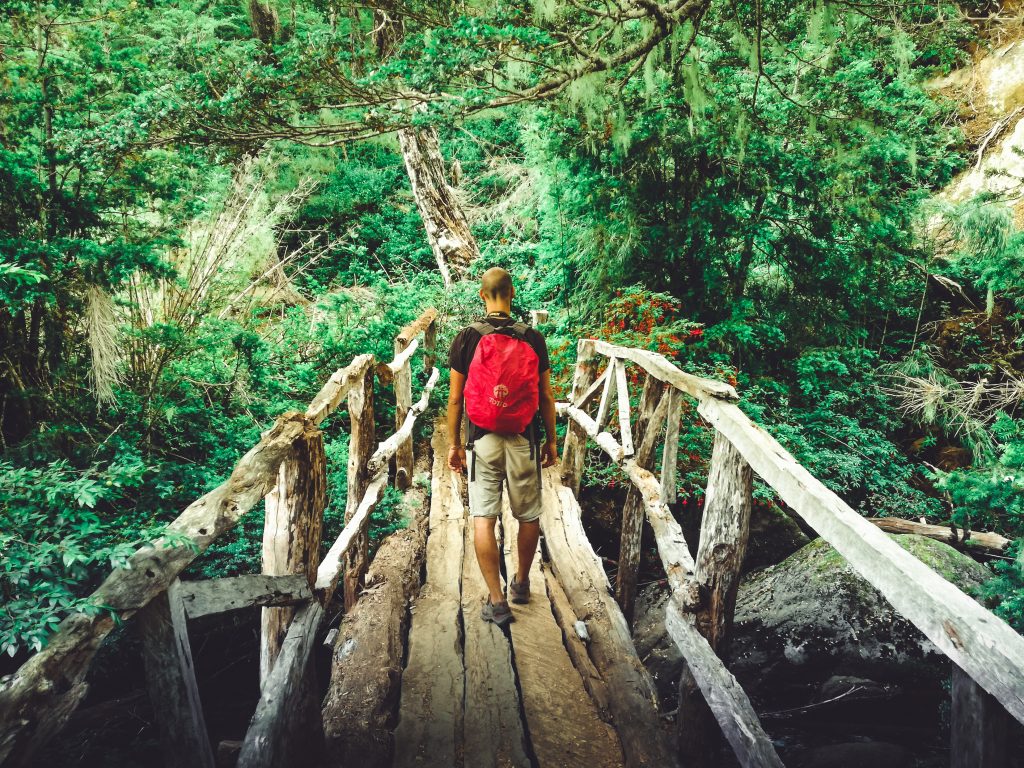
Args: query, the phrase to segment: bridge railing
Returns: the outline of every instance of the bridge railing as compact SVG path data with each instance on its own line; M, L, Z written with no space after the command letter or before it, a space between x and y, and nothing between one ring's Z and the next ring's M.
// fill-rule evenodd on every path
M651 525L673 595L667 607L666 626L686 661L680 688L680 736L684 747L689 740L697 750L708 707L743 766L782 765L747 696L717 656L731 627L742 562L749 535L752 477L755 472L899 611L953 661L952 744L953 766L1003 765L1006 712L1024 723L1024 639L1000 619L910 554L813 477L767 431L752 422L737 405L738 395L731 386L685 373L659 354L586 339L580 341L570 401L557 407L570 420L562 459L562 482L578 494L588 439L593 439L632 481L623 512L616 596L627 618L633 613L643 520ZM697 401L697 412L716 430L697 555L692 558L680 527L666 505L674 500L681 399L686 394ZM626 365L636 365L647 374L635 423L631 417ZM618 440L605 426L616 400ZM659 474L652 473L659 437L665 445Z
M260 647L261 696L239 753L239 766L287 766L293 747L316 735L319 712L309 661L316 631L341 580L347 609L355 603L367 563L369 519L388 481L388 462L396 456L396 486L409 487L412 471L412 434L417 416L425 410L440 374L434 365L437 311L429 309L397 335L394 360L376 367L372 354L358 355L349 365L333 374L304 412L286 412L238 462L228 479L185 509L167 529L173 535L135 552L126 568L115 569L91 596L94 611L67 616L45 648L0 683L0 766L24 765L38 747L59 732L86 694L86 674L100 644L116 624L138 614L149 691L160 730L165 766L212 768L214 760L199 699L187 629L187 619L240 608L263 606ZM266 501L262 574L202 581L179 581L178 575L265 497ZM345 526L321 562L321 535L326 496L327 464L319 425L346 401L351 424ZM373 404L374 380L394 384L398 413L395 433L378 444L375 437ZM417 403L411 403L412 359L420 347L429 376Z

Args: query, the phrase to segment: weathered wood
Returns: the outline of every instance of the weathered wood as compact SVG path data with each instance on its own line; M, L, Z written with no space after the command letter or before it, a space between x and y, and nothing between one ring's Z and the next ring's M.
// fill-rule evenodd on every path
M747 547L752 506L752 472L749 465L725 437L716 432L714 441L697 557L695 574L702 596L702 607L697 613L698 628L719 655L723 654L731 628L743 561Z
M625 455L632 455L634 452L633 437L631 423L630 402L625 366L620 360L615 369L616 381L616 394L620 432L620 439Z
M368 461L376 446L374 419L373 396L374 370L369 366L364 373L361 381L351 389L348 398L348 408L351 424L348 452L347 481L347 494L345 516L346 526L356 515L372 477L368 467ZM348 551L343 593L345 610L349 610L355 604L362 579L368 564L368 536L363 532L356 537L354 546Z
M600 430L596 421L580 409L559 402L556 406L557 415L568 415L571 420L570 425L580 428L584 435L590 437L617 462L622 460L624 453L622 447L611 433Z
M645 511L642 494L635 486L630 486L623 509L618 566L616 577L616 599L628 623L632 624L635 602ZM669 395L662 392L662 383L653 376L648 376L642 393L637 428L640 439L640 445L634 458L638 466L649 470L654 458L656 448L669 403Z
M437 321L432 318L424 332L424 370L429 373L435 367L436 359ZM436 310L434 310L434 318L436 318Z
M741 569L746 551L752 503L752 473L749 466L732 445L720 433L715 434L695 574L701 597L701 606L692 614L697 628L718 656L723 656L732 622ZM717 731L712 713L695 678L698 673L685 661L680 683L677 722L680 754L693 755L695 766L715 767L717 763L713 748Z
M410 370L411 361L415 353L419 348L419 339L414 339L406 345L403 341L397 339L394 343L394 358L389 362L381 362L376 367L376 374L379 381L387 386L395 383L397 387L404 375L403 369L407 374ZM409 379L411 389L411 375ZM411 402L411 393L408 401Z
M436 424L432 443L435 462L431 488L430 523L426 560L426 581L412 607L413 621L409 636L408 657L402 680L399 719L395 732L394 768L409 766L456 766L462 745L465 680L460 621L461 580L464 545L465 512L459 494L456 477L446 466L448 441L446 426L439 420Z
M191 546L170 546L162 540L139 549L131 559L129 568L114 570L89 599L96 605L111 607L124 621L169 586L179 573L264 497L277 480L278 467L291 450L292 443L304 430L304 416L295 412L282 415L256 446L241 458L228 480L193 503L168 527L173 533L190 538ZM111 612L104 611L92 614L75 613L65 619L46 647L0 683L0 763L15 765L27 762L33 750L61 728L86 692L85 674L99 644L115 625Z
M542 569L553 614L562 633L562 638L574 666L581 676L585 688L596 707L599 715L606 722L611 722L610 695L607 685L588 654L587 646L576 632L576 622L579 621L563 589L549 567L545 565Z
M184 608L176 580L166 591L157 596L141 610L137 618L142 638L148 692L159 728L163 761L166 768L214 768L214 757L208 736L196 682Z
M710 398L735 401L739 398L735 389L727 384L699 377L683 372L659 353L634 348L618 346L601 340L594 340L593 344L595 352L609 357L630 360L644 368L648 373L699 400Z
M662 499L664 504L674 503L677 499L677 490L676 486L682 395L678 390L670 389L668 394L669 398L668 409L661 475Z
M323 514L326 503L326 459L321 431L309 421L302 436L294 443L292 455L280 465L277 486L267 495L262 553L262 570L264 574L274 576L303 574L311 585L315 580L320 550ZM295 611L293 607L263 607L261 617L260 664L260 681L266 682Z
M594 421L598 428L602 429L607 421L610 410L611 400L615 391L618 369L621 365L617 359L613 357L609 360L605 378L605 382L598 408Z
M433 348L427 343L431 324L434 325L436 330L436 320L438 316L438 312L435 308L431 307L425 310L417 319L402 328L396 336L396 340L408 343L414 339L421 333L428 334L425 338L425 350L429 352Z
M803 468L770 434L754 424L737 406L709 399L699 406L700 413L732 442L757 474L772 486L782 499L827 541L906 618L1007 708L1015 718L1024 723L1024 639L1001 620L914 557L856 512Z
M464 212L447 180L437 134L433 127L403 129L398 133L399 143L417 207L424 225L428 241L434 254L445 286L450 287L454 279L459 279L481 254Z
M572 491L578 495L586 457L586 434L582 427L570 421L566 433L561 462L561 482ZM570 403L584 407L581 398L588 390L595 377L594 364L595 353L593 340L579 339L577 346L577 358L574 371Z
M964 531L959 531L955 537L949 526L934 525L898 518L869 518L871 522L887 533L902 534L915 534L942 541L955 547L964 547L969 550L982 552L995 555L1004 553L1012 542L1012 540L993 532L980 532L970 531L966 540L962 538Z
M395 486L403 491L411 485L414 460L411 427L407 435L402 431L412 406L412 376L411 365L407 362L395 373L394 388L396 401L395 424L397 441L395 457ZM413 352L418 345L418 339L414 339L403 349L406 342L396 338L395 345L396 358L400 353Z
M367 463L368 471L372 474L376 474L396 453L403 442L411 439L416 419L428 407L430 395L439 378L440 373L439 369L434 368L422 392L420 399L408 410L401 426L397 431L379 444Z
M549 316L548 310L536 310L530 310L531 322L531 326L536 326L542 323L547 323Z
M720 660L693 624L692 617L684 616L677 600L673 598L668 601L665 627L687 661L688 666L740 764L746 768L760 768L783 765L741 686Z
M358 356L346 367L335 372L321 390L311 402L306 412L306 417L316 425L320 424L324 419L336 410L352 388L360 382L368 367L372 366L373 356L369 354L363 354Z
M1003 768L1009 764L1008 736L1012 720L1004 708L954 663L952 669L951 747L950 754L950 768Z
M565 766L586 766L590 768L620 768L623 764L621 746L613 729L602 720L595 704L587 695L581 675L574 667L563 642L561 630L552 613L552 607L542 586L545 580L539 551L533 560L529 574L532 591L530 603L513 606L515 619L509 626L515 652L515 663L532 750L539 768L561 768ZM504 555L506 573L517 574L519 565L517 549L518 523L512 515L506 495L503 507Z
M572 403L576 408L583 409L599 394L603 393L606 388L606 384L610 374L613 372L613 368L610 366L605 368L585 393Z
M463 729L463 765L484 768L530 768L525 733L520 713L520 702L512 661L512 651L508 636L497 625L481 620L480 611L488 591L475 556L470 555L474 548L474 531L471 519L465 530L465 555L463 559L461 600L464 632L465 699Z
M275 576L256 574L216 579L181 582L178 591L188 618L194 619L209 615L256 606L294 606L311 600L312 594L306 574Z
M557 577L578 617L586 623L591 639L589 649L591 658L612 694L609 703L627 766L672 766L678 763L657 711L657 694L651 677L638 658L625 620L610 593L610 586L600 561L589 542L582 525L580 508L571 489L556 484L554 468L543 472L544 481L541 524L547 549Z
M310 659L317 629L324 613L323 607L315 601L298 610L289 628L277 659L266 682L262 686L260 698L244 739L238 762L239 768L275 768L286 765L308 765L318 756L322 738L314 739L311 734L316 734L320 727L317 707L310 710L308 705L314 692L310 688Z
M379 501L387 482L387 471L382 468L368 485L352 517L347 523L317 568L315 590L323 604L327 604L333 595L342 572L345 559L365 536L373 509Z
M366 578L366 586L353 610L344 616L334 643L330 685L322 707L327 763L333 765L358 765L362 768L383 768L390 765L393 748L393 731L397 716L407 634L411 617L408 607L420 585L420 574L425 558L427 531L427 492L415 484L405 495L402 505L411 511L410 525L386 538L375 555ZM417 471L430 472L430 462L425 456L417 460ZM443 463L447 457L440 455L433 460Z

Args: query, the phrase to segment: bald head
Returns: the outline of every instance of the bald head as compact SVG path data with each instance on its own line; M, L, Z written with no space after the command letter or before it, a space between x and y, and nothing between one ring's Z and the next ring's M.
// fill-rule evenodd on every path
M489 269L483 274L481 282L481 294L485 300L500 301L510 301L513 293L512 277L508 271L499 267L494 267Z

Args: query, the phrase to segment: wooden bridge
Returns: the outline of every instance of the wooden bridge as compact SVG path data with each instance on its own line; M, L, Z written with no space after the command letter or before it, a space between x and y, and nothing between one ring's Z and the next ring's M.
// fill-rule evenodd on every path
M363 354L333 375L305 412L284 413L241 460L224 483L189 506L170 527L172 538L136 552L129 568L115 570L92 596L100 610L68 616L45 649L0 683L0 766L23 765L62 728L86 693L86 673L99 645L118 621L135 617L143 635L148 683L168 766L505 766L630 766L715 765L709 745L723 735L742 766L782 766L748 698L716 653L728 636L748 533L754 472L952 660L952 765L975 768L1005 765L1007 723L1024 720L1024 638L892 541L809 474L768 433L745 417L730 386L688 375L659 354L581 339L570 401L557 407L569 423L560 467L543 473L542 551L531 570L532 602L513 609L516 619L505 631L478 618L485 591L472 551L462 477L446 468L447 436L440 421L433 428L431 457L413 455L412 428L427 408L439 374L434 364L437 314L430 309L395 338L395 359L382 365ZM261 695L244 740L211 747L198 694L187 630L189 618L261 606ZM685 659L675 728L659 715L653 683L637 656L630 635L643 522L651 526L672 593L665 624ZM584 531L577 497L588 441L593 441L632 483L622 514L620 569L613 589ZM673 500L679 424L685 397L716 431L699 546L693 558L668 504ZM207 581L180 581L178 575L263 498L267 501L262 574ZM320 560L327 467L319 425L345 402L351 427L345 528ZM366 527L389 478L408 495L413 512L409 527L386 540L368 565ZM374 382L394 388L397 409L395 434L377 443L373 415ZM326 697L313 674L312 652L326 633L334 647ZM497 531L508 574L514 567L515 522L507 510ZM323 619L333 600L346 606L341 626L328 634ZM626 369L645 375L634 419ZM420 398L412 402L414 378L423 382ZM415 481L418 466L430 492ZM413 359L424 362L414 377Z

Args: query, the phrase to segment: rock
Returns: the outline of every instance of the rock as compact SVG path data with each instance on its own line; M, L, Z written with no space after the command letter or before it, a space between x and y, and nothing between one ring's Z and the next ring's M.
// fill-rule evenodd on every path
M906 768L914 763L911 756L903 747L883 742L849 742L814 748L803 753L796 764L797 768L864 768L868 765L872 768Z
M751 575L743 582L737 606L729 667L748 690L767 690L777 686L822 681L833 675L852 675L888 683L929 681L937 683L948 676L949 664L945 656L846 563L845 559L823 540L815 540L782 563ZM953 584L968 592L990 576L987 568L944 543L913 535L891 537Z
M818 702L831 702L840 699L844 701L852 701L875 700L889 697L898 693L899 689L892 686L886 686L872 680L852 676L836 675L826 680L819 689Z
M768 706L797 706L825 699L822 683L834 678L864 678L888 693L895 686L923 685L938 689L949 673L949 660L908 621L897 614L881 594L860 577L830 545L819 538L778 564L746 576L740 587L728 666L749 693ZM664 708L673 708L681 662L679 653L664 630L665 587L652 586L640 592L633 634L639 656L655 679ZM944 543L912 534L891 538L957 586L968 592L990 576L987 568Z
M743 564L743 572L749 572L779 563L808 544L810 539L791 516L777 505L773 504L755 504L751 512L750 535L747 552Z

